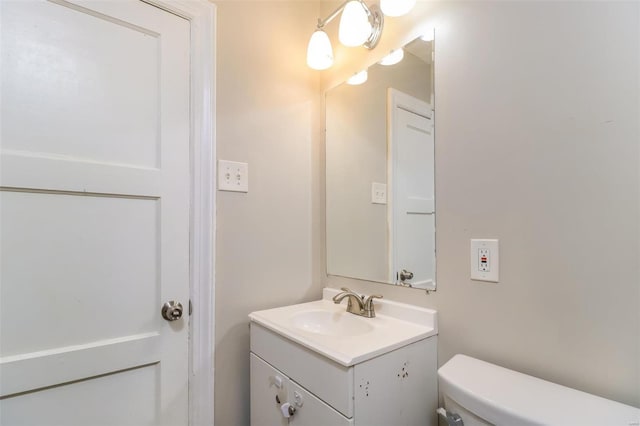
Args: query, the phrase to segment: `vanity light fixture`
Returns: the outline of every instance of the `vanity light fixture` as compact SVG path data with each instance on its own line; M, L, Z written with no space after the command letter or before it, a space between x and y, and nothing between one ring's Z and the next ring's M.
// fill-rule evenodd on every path
M324 70L332 66L334 60L332 47L328 36L325 31L319 28L313 33L309 42L307 53L307 63L310 68L318 70Z
M380 65L391 66L389 65L394 65L400 62L404 57L404 50L401 48L392 51L379 62Z
M356 47L365 43L371 34L372 26L369 20L369 17L365 8L366 6L358 0L351 0L345 6L339 24L339 41L344 45L350 47Z
M361 0L347 0L323 20L318 19L317 27L310 40L307 51L307 63L310 68L321 70L330 67L333 63L333 54L330 41L324 30L324 26L333 20L342 12L339 27L339 39L342 44L352 47L362 45L368 49L373 49L379 42L384 24L384 16L379 7L375 4L368 6Z
M366 69L355 74L349 78L346 82L350 85L358 85L362 84L366 82L368 78L368 73Z
M416 4L416 0L381 0L380 5L381 9L384 14L391 17L395 17L402 16L408 13Z

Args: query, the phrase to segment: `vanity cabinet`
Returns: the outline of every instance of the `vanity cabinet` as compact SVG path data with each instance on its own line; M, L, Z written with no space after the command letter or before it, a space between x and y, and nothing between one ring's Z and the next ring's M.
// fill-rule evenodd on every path
M342 426L353 425L353 419L347 419L331 407L316 397L283 373L252 353L250 357L251 381L251 424L257 426L282 425L311 426L328 425ZM289 414L287 403L294 409L293 415Z
M344 425L367 426L395 426L436 425L437 391L437 372L436 335L406 345L391 351L352 365L342 365L255 322L251 322L251 425L256 426L340 426ZM283 404L289 404L296 411L288 419L282 410Z

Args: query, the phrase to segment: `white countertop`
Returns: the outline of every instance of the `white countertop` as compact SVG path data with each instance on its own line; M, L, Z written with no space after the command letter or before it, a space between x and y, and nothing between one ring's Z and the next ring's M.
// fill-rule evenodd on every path
M254 312L249 315L250 320L330 359L346 367L362 362L401 347L437 334L436 311L411 305L380 299L374 301L376 318L365 318L346 312L346 299L340 304L334 304L331 298L341 291L325 287L323 291L323 299L317 301ZM335 325L346 320L350 326L363 326L353 328L367 330L362 332L355 332L348 335L330 334L306 330L296 325L295 318L307 312L327 312Z

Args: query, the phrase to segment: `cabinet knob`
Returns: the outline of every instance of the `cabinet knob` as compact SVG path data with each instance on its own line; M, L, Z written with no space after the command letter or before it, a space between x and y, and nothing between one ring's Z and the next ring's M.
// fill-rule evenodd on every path
M282 404L280 408L283 416L286 418L290 418L294 415L296 410L289 402Z

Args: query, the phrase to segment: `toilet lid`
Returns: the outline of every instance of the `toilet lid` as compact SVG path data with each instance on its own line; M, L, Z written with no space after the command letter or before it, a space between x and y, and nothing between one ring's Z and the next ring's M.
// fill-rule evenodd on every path
M441 392L469 411L496 425L577 425L640 426L640 409L546 381L463 355L456 355L438 370L439 381Z

